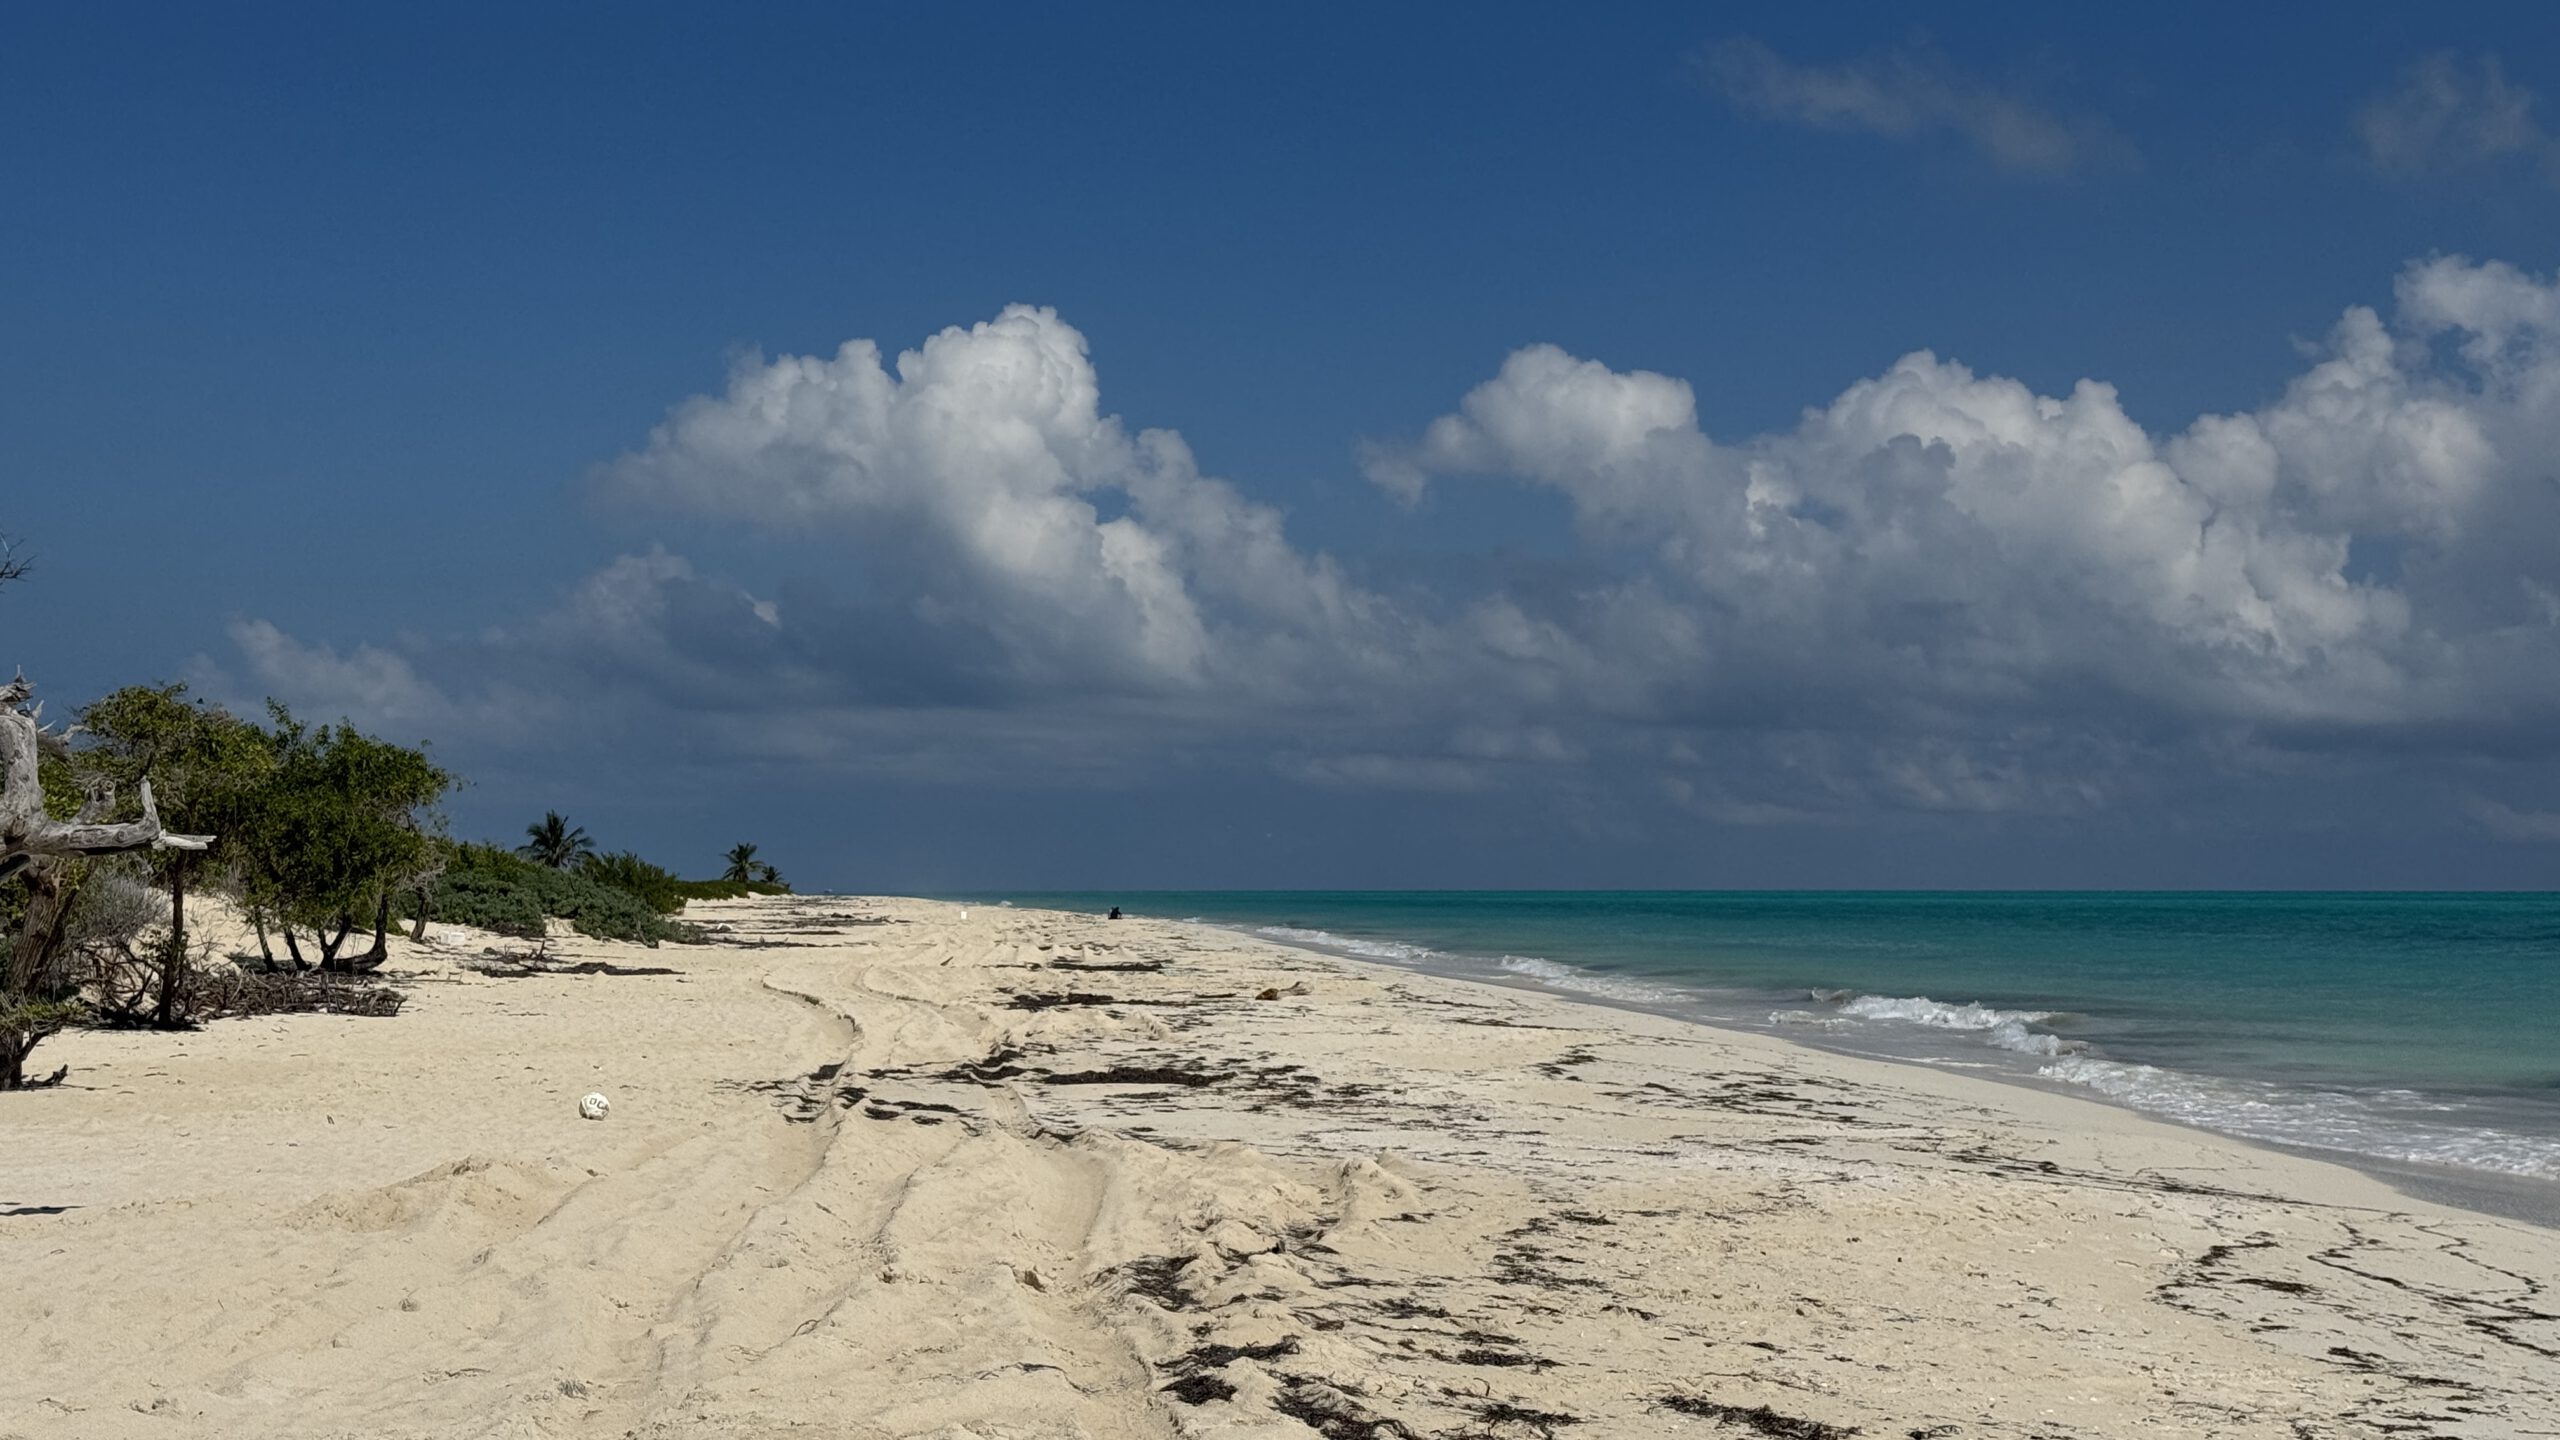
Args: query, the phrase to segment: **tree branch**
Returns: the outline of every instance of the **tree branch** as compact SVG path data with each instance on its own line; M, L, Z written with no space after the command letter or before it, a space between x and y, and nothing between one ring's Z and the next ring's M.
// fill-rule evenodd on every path
M93 793L80 818L68 823L55 820L45 810L40 764L43 734L37 717L20 708L33 690L22 676L0 687L0 878L15 873L36 857L90 856L148 849L204 850L213 837L175 834L165 831L147 778L140 785L142 816L130 822L105 822L97 818L109 809L111 797Z

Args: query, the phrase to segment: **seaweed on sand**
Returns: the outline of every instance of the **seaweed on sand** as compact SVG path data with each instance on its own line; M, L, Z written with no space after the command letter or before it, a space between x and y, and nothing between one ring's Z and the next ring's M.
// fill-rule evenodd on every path
M1377 1440L1381 1437L1400 1437L1411 1440L1415 1433L1400 1421L1373 1413L1333 1387L1316 1381L1294 1377L1273 1404L1276 1412L1297 1420L1328 1440Z
M1193 1005L1196 1000L1213 997L1171 998L1166 999L1125 997L1089 992L1068 991L1064 992L1032 992L1012 994L1005 1003L1008 1009L1034 1012L1073 1007L1144 1006L1179 1007Z
M681 975L682 971L662 966L623 966L600 961L588 961L571 964L546 963L534 956L521 963L499 961L465 962L465 967L482 976L508 979L541 976L602 976L621 977Z
M1164 1367L1177 1373L1178 1377L1158 1390L1192 1405L1233 1398L1237 1387L1214 1372L1240 1359L1262 1361L1298 1353L1299 1345L1295 1336L1255 1345L1203 1344Z
M865 1105L864 1114L869 1118L877 1120L906 1119L921 1125L939 1125L946 1117L963 1116L969 1113L946 1103L874 1097Z
M1125 1280L1127 1293L1143 1296L1167 1311L1186 1311L1200 1308L1181 1280L1182 1272L1190 1265L1193 1257L1186 1255L1143 1256L1114 1267Z
M1503 1368L1526 1367L1541 1370L1552 1368L1555 1362L1523 1353L1482 1347L1471 1347L1457 1352L1449 1358L1455 1363L1474 1366Z
M844 1074L841 1061L821 1065L804 1076L791 1079L756 1081L734 1086L747 1092L772 1096L785 1121L793 1123L813 1123L830 1108L849 1109L866 1098L869 1092Z
M1096 1007L1123 1003L1115 997L1099 993L1070 991L1064 992L1015 994L1006 1001L1006 1008L1024 1011L1035 1011L1071 1007Z
M1529 1244L1514 1238L1529 1231L1514 1231L1510 1237L1514 1243L1496 1253L1490 1279L1501 1285L1539 1288L1553 1291L1573 1289L1599 1290L1604 1288L1601 1281L1585 1276L1565 1274L1553 1267L1560 1264L1581 1264L1578 1260Z
M1187 1368L1221 1368L1239 1359L1263 1361L1299 1353L1299 1343L1296 1337L1291 1336L1275 1341L1254 1345L1204 1344L1187 1353L1177 1364Z
M1683 1414L1714 1420L1721 1426L1740 1427L1773 1440L1843 1440L1861 1432L1855 1427L1844 1427L1801 1417L1784 1415L1765 1405L1745 1407L1713 1401L1702 1396L1671 1392L1656 1398L1655 1404Z
M1533 1068L1551 1078L1565 1078L1572 1067L1596 1062L1600 1057L1583 1045L1574 1045L1551 1060L1537 1064Z
M1033 1077L1052 1085L1169 1085L1193 1088L1212 1086L1231 1078L1230 1073L1166 1066L1121 1065L1086 1071L1048 1073Z
M978 1061L959 1063L930 1078L951 1082L964 1082L990 1085L1027 1073L1017 1062L1024 1058L1024 1051L1013 1045L1000 1045Z
M1557 1412L1542 1411L1505 1401L1491 1401L1477 1405L1472 1413L1485 1428L1467 1434L1490 1436L1495 1426L1521 1426L1532 1430L1544 1440L1552 1440L1556 1428L1582 1423L1583 1417Z
M1237 1392L1232 1383L1213 1373L1200 1372L1186 1374L1159 1388L1159 1392L1170 1395L1186 1404L1196 1406L1215 1401L1231 1400Z

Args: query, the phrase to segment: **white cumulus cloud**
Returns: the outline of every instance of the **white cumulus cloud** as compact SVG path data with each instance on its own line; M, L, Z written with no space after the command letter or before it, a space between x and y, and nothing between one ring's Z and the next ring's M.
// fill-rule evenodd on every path
M993 321L944 331L886 365L872 341L850 341L831 357L790 357L738 366L724 393L686 401L638 451L603 467L598 482L614 498L838 535L901 596L909 618L991 643L1010 672L1033 684L1195 689L1215 674L1222 625L1280 648L1315 641L1346 643L1378 613L1329 563L1291 548L1277 512L1200 473L1188 446L1170 430L1130 431L1100 409L1100 386L1083 336L1048 309L1012 305Z
M1776 434L1710 436L1688 382L1531 344L1406 439L1365 446L1367 471L1395 495L1459 515L1472 476L1543 486L1571 504L1572 554L1548 570L1381 580L1293 541L1280 511L1206 472L1176 431L1131 428L1107 410L1085 338L1051 311L1018 307L889 359L874 343L744 364L595 477L606 504L722 535L733 565L758 566L757 536L787 541L770 574L730 578L665 548L621 557L536 614L481 637L335 652L252 622L234 634L254 679L300 704L501 732L511 717L553 708L507 734L669 745L690 760L730 755L934 778L1126 784L1132 776L1279 774L1318 786L1512 798L1616 826L1614 794L1732 823L1815 823L1879 811L2060 814L2134 803L2223 777L2343 775L2382 752L2449 764L2549 764L2560 741L2560 282L2451 256L2409 266L2387 309L2350 308L2296 379L2265 405L2151 430L2099 379L2053 394L1924 350L1853 382Z
M1922 351L1847 389L1789 432L1720 444L1700 430L1688 386L1662 374L1615 371L1544 345L1521 350L1410 445L1369 448L1372 477L1407 499L1436 476L1501 473L1569 496L1589 546L1644 558L1647 569L1610 595L1613 628L1654 610L1654 654L1691 666L1699 703L1714 706L1718 673L1753 690L1967 712L2136 710L2205 723L2374 730L2550 713L2560 670L2545 598L2560 581L2560 502L2545 461L2560 434L2560 288L2504 266L2440 258L2405 273L2393 322L2361 307L2344 315L2320 358L2271 405L2154 436L2129 417L2112 385L2088 380L2057 397ZM1600 644L1596 605L1549 648ZM2357 562L2388 554L2390 574Z

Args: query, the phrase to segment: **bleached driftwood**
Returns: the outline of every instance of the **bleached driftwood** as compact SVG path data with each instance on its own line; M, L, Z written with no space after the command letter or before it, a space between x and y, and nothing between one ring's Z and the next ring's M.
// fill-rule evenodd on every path
M163 828L148 779L140 782L141 817L116 823L103 818L113 807L112 791L94 792L78 816L65 822L47 814L39 768L47 737L38 715L22 707L33 689L22 676L0 686L0 880L15 874L39 859L94 856L148 849L204 850L213 837L176 834Z

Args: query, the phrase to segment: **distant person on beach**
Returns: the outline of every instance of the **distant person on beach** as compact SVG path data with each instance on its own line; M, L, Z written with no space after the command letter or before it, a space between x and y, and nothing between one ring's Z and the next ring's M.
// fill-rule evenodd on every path
M1107 918L1111 920L1118 920L1124 917L1121 908L1114 905L1109 912Z

